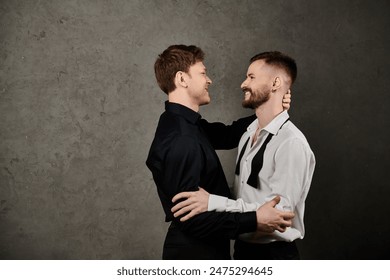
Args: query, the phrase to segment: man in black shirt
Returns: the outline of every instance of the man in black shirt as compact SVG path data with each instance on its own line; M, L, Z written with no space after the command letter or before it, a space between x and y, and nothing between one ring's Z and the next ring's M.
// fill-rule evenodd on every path
M200 48L194 46L174 45L165 50L159 57L155 64L155 74L160 87L168 96L168 101L165 105L165 112L161 115L154 139L150 149L146 164L152 173L162 205L166 215L166 221L171 223L165 241L163 251L163 259L230 259L230 239L236 238L239 234L258 230L268 232L276 230L283 232L286 227L290 226L293 213L280 211L274 208L278 201L274 199L254 212L241 213L213 212L207 212L200 214L185 222L179 222L180 217L175 218L171 212L173 196L182 191L196 191L200 185L210 193L230 197L228 185L215 149L229 149L237 147L241 136L249 124L254 120L255 116L240 119L229 126L218 123L209 123L201 118L198 112L200 106L211 102L207 87L212 83L206 73L206 69L203 63L204 53Z

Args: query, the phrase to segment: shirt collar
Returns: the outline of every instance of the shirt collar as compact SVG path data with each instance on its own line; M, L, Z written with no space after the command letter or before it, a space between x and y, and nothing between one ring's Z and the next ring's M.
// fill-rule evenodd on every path
M188 121L194 124L201 118L201 115L198 113L187 107L177 103L174 103L167 101L165 103L165 110L172 113L179 115L183 117Z
M279 130L282 125L289 117L288 113L285 109L283 112L278 115L265 127L261 130L264 130L274 135L278 133ZM256 130L258 126L258 119L256 119L250 124L247 130L250 131L256 131Z
M265 130L274 135L276 135L283 124L289 117L288 113L285 109L284 111L275 117L264 129Z

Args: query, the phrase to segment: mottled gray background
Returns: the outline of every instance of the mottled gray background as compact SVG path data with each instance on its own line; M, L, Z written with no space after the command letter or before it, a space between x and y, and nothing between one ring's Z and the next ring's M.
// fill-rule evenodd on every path
M162 1L91 1L73 0L39 1L1 0L0 8L0 257L4 259L159 259L167 226L151 175L144 163L166 97L156 86L153 67L157 55L169 45L179 43L199 45L208 54L205 61L214 84L211 89L212 104L201 109L201 114L209 120L229 122L252 113L240 107L242 95L239 87L244 77L250 56L265 50L281 50L296 58L299 68L298 80L293 88L292 119L306 135L317 157L317 166L306 210L307 236L298 243L304 259L373 259L390 258L389 199L390 193L388 175L390 171L389 96L390 5L388 0L368 1L253 0L239 1ZM231 183L236 150L219 152L228 179Z

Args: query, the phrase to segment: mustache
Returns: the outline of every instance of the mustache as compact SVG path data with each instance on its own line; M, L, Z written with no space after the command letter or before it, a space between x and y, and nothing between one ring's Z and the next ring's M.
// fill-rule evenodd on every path
M245 88L242 88L243 93L247 92L248 91L252 94L253 93L251 89L247 87L243 87Z

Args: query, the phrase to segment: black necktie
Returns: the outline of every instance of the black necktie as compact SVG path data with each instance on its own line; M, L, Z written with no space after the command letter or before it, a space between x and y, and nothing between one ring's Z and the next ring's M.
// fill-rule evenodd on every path
M258 175L262 168L263 164L264 153L267 145L271 140L274 135L270 132L269 134L265 140L261 147L252 160L251 167L251 173L247 181L247 184L255 188L257 188L257 181ZM247 145L249 141L250 137L249 137L243 147L240 153L236 166L235 174L238 175L240 174L240 163L245 152ZM282 127L289 119L288 119L280 126L279 131Z
M250 138L249 136L243 147L241 150L236 166L235 173L237 175L241 174L240 173L240 163L245 152L247 146L250 139Z

